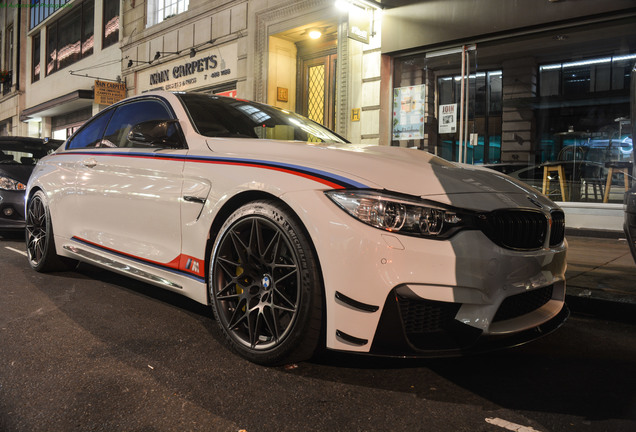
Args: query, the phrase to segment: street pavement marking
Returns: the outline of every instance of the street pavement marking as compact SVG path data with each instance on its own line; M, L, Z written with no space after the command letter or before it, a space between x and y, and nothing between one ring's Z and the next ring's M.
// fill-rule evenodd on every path
M512 431L517 432L540 432L535 429L531 427L527 426L520 425L498 418L486 418L485 421L490 424Z
M12 251L20 254L26 257L28 256L26 252L21 250L16 249L8 246L5 247L5 248Z

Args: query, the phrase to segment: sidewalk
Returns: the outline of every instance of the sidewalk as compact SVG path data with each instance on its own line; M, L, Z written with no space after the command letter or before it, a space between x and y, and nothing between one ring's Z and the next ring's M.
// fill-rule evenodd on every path
M566 275L566 300L572 311L604 315L608 317L625 318L636 321L636 264L633 259L625 238L599 238L568 235L567 239L569 246L567 258L568 264Z

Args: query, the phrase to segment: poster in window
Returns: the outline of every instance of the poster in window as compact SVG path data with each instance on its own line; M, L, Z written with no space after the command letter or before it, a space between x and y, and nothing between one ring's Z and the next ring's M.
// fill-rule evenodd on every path
M439 110L439 134L451 133L455 133L457 130L457 104L449 104L447 105L440 105Z
M425 85L412 86L396 88L394 90L393 115L393 140L415 140L424 138L424 117Z

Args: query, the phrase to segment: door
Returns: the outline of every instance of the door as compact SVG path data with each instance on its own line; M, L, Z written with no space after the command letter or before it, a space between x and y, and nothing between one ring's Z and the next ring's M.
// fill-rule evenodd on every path
M335 129L335 114L336 72L336 54L333 53L318 57L301 59L301 66L300 99L301 114L333 130Z
M394 140L392 144L423 149L449 160L471 163L496 163L501 161L502 113L502 71L498 69L485 70L477 68L476 46L472 45L406 57L395 62L394 94L403 98L394 107ZM424 123L421 133L412 135L395 133L395 125L414 130L418 122ZM404 100L409 101L408 95L412 93L419 96L418 100L410 104L404 104ZM423 99L422 108L416 102ZM402 97L405 92L408 97Z
M181 248L181 216L180 207L183 183L183 168L186 149L169 149L151 144L138 144L127 139L132 126L145 121L171 119L170 111L160 100L139 100L117 107L109 121L102 138L90 147L82 148L81 157L77 166L77 206L73 236L78 240L104 248L131 258L170 267L177 266Z

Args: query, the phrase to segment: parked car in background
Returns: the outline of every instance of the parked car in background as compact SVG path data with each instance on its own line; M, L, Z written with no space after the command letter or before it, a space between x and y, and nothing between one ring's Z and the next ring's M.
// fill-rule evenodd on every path
M25 202L24 197L28 180L38 160L51 153L64 142L62 141L25 137L5 136L0 138L0 231L20 230L25 228L25 216L24 212Z
M323 126L293 113L255 102L201 94L150 92L121 101L88 120L58 151L39 162L28 184L27 250L29 263L37 272L64 268L69 260L84 261L157 285L212 306L217 322L230 345L245 358L261 364L277 364L308 359L320 344L334 350L382 355L415 356L453 355L517 345L534 339L559 327L568 316L565 298L566 241L564 213L555 203L523 184L486 169L455 164L423 151L392 147L351 144Z

